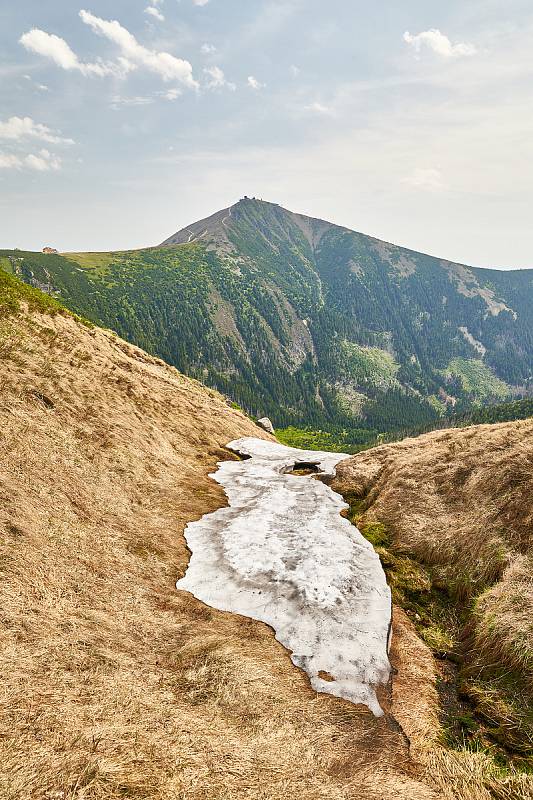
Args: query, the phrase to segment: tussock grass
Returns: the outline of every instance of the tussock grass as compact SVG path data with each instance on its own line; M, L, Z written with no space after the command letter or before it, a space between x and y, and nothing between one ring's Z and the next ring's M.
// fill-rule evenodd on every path
M462 752L453 752L439 747L427 751L425 760L428 777L436 784L442 800L494 800L531 800L533 788L531 776L511 769L505 769L497 766L491 757L481 752L474 752L466 750Z
M473 635L472 649L476 655L476 664L489 665L496 663L509 670L527 676L533 676L533 559L523 556L517 556L504 573L501 581L478 598L474 607L475 625ZM527 681L527 690L529 695L533 700L533 681Z
M502 750L516 754L516 763L531 770L533 746L533 514L533 419L516 422L431 433L420 438L380 447L346 461L338 466L334 489L350 495L361 529L374 542L390 575L394 598L418 620L425 640L434 652L451 656L461 651L460 691L475 705L478 717ZM458 797L533 797L533 776L517 772L503 777L491 754L447 753L443 750L438 756L440 766L451 781L447 796L454 796L455 778L459 781ZM444 601L433 614L429 595L424 601L422 576L426 575L432 592L442 590ZM455 603L458 613L447 618L441 612Z
M23 343L19 328L11 322L7 320L2 320L0 323L0 359L16 358L17 354L23 349Z

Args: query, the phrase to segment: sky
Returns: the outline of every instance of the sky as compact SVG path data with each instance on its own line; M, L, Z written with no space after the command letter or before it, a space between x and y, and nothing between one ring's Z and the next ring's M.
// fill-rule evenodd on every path
M530 0L401 0L221 0L0 0L0 248L40 249L47 244L62 251L127 249L158 244L180 228L230 205L247 194L417 250L471 265L506 268L533 267L533 5Z

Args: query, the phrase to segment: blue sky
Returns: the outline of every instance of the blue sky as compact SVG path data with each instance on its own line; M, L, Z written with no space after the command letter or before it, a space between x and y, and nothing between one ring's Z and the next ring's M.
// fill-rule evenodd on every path
M450 0L446 4L421 0L379 0L374 3L346 0L97 0L3 1L0 11L0 246L39 249L47 243L64 250L117 249L156 244L184 225L229 205L246 193L389 240L447 258L481 266L533 267L533 9L530 0Z

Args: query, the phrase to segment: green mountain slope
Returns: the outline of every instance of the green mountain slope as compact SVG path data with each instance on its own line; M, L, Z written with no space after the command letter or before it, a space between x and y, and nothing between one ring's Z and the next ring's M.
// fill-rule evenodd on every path
M443 414L528 393L533 373L533 270L503 272L470 268L397 247L329 223L295 214L273 204L247 199L176 234L156 248L128 252L50 255L0 250L0 265L20 275L23 279L58 296L73 310L108 327L228 395L252 413L269 414L277 425L300 424L386 430L430 423Z

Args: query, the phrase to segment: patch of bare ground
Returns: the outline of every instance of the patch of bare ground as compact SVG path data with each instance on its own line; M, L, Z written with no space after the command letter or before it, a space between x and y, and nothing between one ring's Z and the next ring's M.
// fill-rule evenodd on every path
M406 736L390 718L376 719L366 710L328 696L317 696L265 625L208 608L174 587L189 561L183 535L184 524L224 504L222 489L208 477L229 440L247 435L267 436L243 415L229 407L220 396L109 333L85 327L70 317L22 314L10 318L10 343L0 361L0 568L2 572L0 607L0 797L4 800L242 800L281 800L294 795L306 800L435 800L438 796L410 756ZM405 729L426 728L419 715L434 715L432 677L424 674L428 660L406 623L396 629L397 666L404 686L393 706Z
M408 611L400 619L417 628L437 660L431 659L440 693L441 736L452 748L439 747L424 728L431 714L422 715L421 730L413 729L398 710L395 715L412 739L412 748L444 798L533 798L533 461L533 419L515 422L441 431L379 447L346 460L338 466L333 488L349 498L352 517L380 552L396 601ZM402 694L401 674L394 683L393 695ZM421 691L431 708L435 708L428 694ZM432 668L426 663L422 675Z

